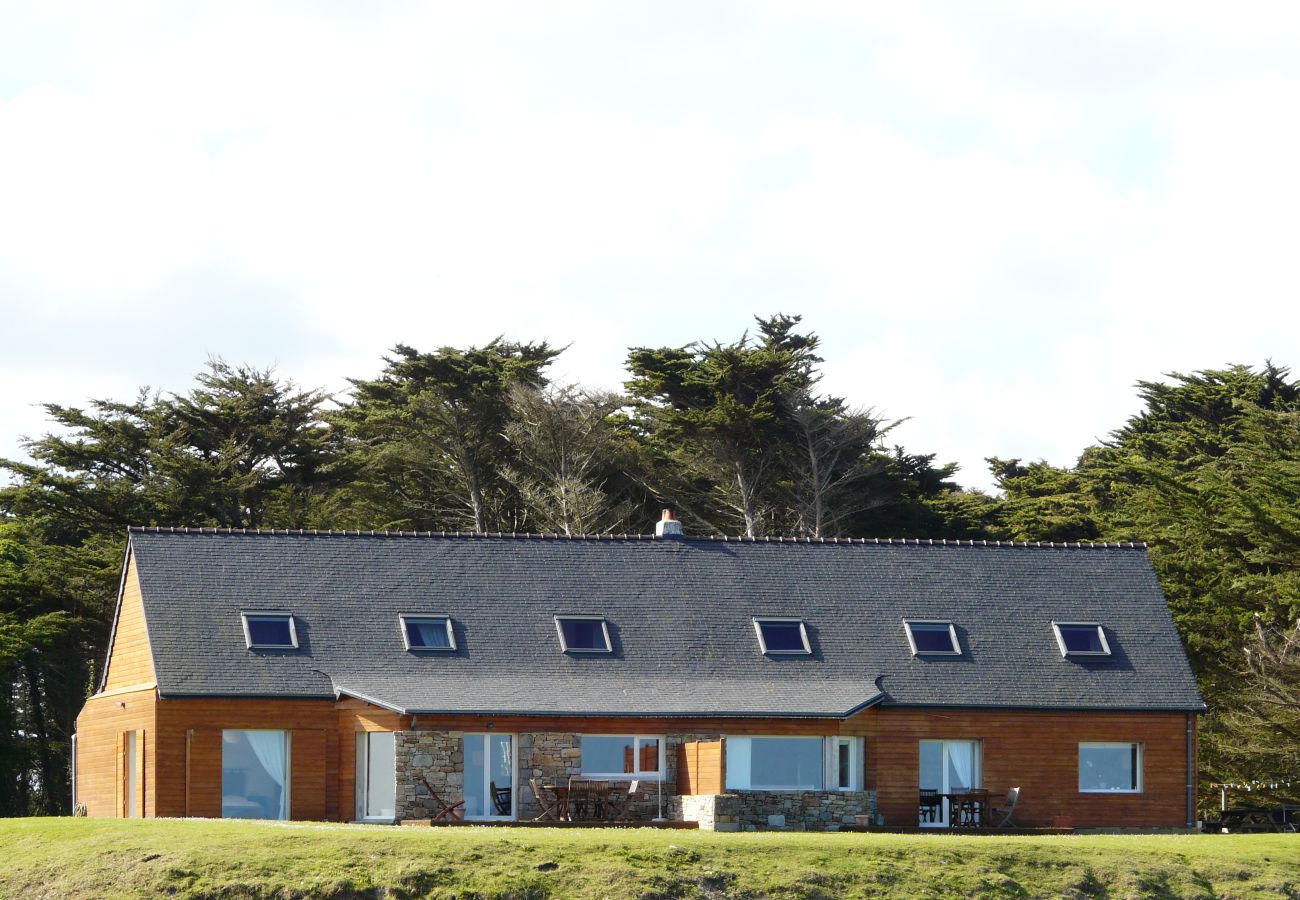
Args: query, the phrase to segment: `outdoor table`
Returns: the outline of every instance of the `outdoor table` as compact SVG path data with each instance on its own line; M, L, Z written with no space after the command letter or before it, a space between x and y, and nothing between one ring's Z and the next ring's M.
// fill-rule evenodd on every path
M940 795L949 801L949 827L982 827L988 804L989 791L982 789L967 790Z
M1231 832L1250 833L1293 831L1297 828L1294 818L1296 810L1300 810L1300 806L1283 805L1279 807L1239 807L1222 811L1218 828Z

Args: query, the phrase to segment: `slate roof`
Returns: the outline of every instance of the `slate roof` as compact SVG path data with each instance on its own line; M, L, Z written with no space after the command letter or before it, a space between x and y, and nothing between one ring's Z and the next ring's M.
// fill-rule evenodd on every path
M593 538L131 529L130 544L136 560L160 694L165 697L197 696L358 697L407 713L842 717L870 705L1059 709L1200 711L1204 706L1146 552L1140 545L1036 545L956 542L815 542L688 538ZM594 657L560 653L553 616L599 613L607 618L615 652ZM239 612L262 609L293 612L301 646L297 651L246 649ZM814 650L812 657L763 657L752 624L753 616L803 617ZM460 649L455 654L404 651L398 613L449 614ZM912 657L902 624L904 618L953 620L964 652L958 657ZM1063 660L1049 625L1054 620L1104 623L1113 656Z

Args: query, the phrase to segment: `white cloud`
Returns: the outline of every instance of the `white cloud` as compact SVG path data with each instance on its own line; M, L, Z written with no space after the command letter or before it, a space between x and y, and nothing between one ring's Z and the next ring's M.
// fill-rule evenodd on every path
M181 389L209 352L280 368L311 386L373 373L386 346L478 343L499 335L573 345L559 365L561 377L616 387L627 346L734 338L755 313L798 312L824 337L828 387L908 422L896 435L912 450L960 461L967 483L988 485L983 456L1045 457L1063 465L1135 410L1134 381L1169 371L1295 355L1300 129L1288 113L1300 100L1300 17L1289 4L1006 4L657 4L653 6L462 4L320 7L312 5L40 5L15 12L0 39L0 309L12 344L0 359L0 455L36 425L30 404L124 393L140 382Z

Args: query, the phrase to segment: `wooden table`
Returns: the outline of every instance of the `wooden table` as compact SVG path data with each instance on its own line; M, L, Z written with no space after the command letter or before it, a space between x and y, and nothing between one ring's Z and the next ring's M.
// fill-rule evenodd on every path
M1275 807L1239 807L1222 811L1218 825L1218 829L1238 833L1293 832L1300 830L1300 804L1283 804Z
M949 793L940 795L949 801L948 819L949 827L980 827L984 825L989 801L989 791L984 789L973 789L966 791Z

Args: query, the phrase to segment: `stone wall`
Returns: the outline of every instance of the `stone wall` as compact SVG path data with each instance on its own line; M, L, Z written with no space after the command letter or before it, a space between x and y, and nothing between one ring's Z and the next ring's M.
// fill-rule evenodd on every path
M438 812L421 778L426 779L440 797L449 802L463 798L463 732L447 731L400 731L395 733L396 791L396 814L399 819L427 818Z
M843 824L854 824L856 815L872 815L876 812L875 793L871 791L742 791L717 795L688 795L673 799L673 818L699 822L701 830L733 831L738 830L834 830Z

